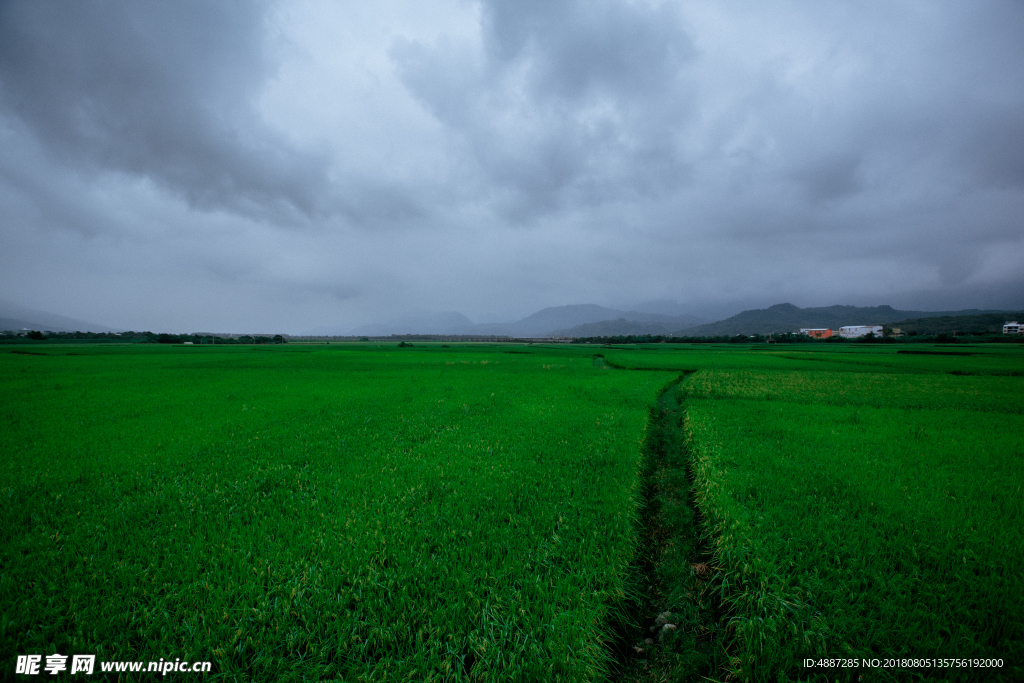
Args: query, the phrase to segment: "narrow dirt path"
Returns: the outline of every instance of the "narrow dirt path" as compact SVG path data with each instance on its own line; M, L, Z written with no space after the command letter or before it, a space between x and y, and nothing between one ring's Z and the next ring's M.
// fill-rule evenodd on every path
M619 638L615 646L619 667L611 679L631 683L663 681L702 681L722 677L725 655L722 651L721 625L724 621L723 611L712 587L715 572L702 537L702 521L692 496L692 477L684 430L685 412L685 378L692 370L680 375L662 391L650 412L645 450L645 467L643 483L644 505L641 511L640 546L631 583L635 596L633 606L632 625L615 625ZM595 357L595 362L611 367L602 357Z

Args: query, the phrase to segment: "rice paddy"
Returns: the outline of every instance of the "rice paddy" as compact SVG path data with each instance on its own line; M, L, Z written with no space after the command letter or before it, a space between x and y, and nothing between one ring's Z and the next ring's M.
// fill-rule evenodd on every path
M866 675L873 679L1020 680L1024 672L1024 539L1024 399L1021 394L1024 355L1013 349L929 349L928 353L901 354L891 349L797 353L783 348L768 352L679 356L680 360L704 367L683 384L693 490L718 573L713 583L729 614L724 644L730 662L719 675L757 681L843 679ZM633 351L617 355L620 365L640 367L667 359ZM996 668L941 664L950 658L1003 663Z
M612 373L593 368L589 356L558 358L471 348L453 354L439 348L385 349L301 348L47 348L42 356L3 353L2 577L3 653L44 653L96 653L99 659L208 659L221 676L259 680L600 680L608 667L605 624L618 603L635 544L634 519L646 408L664 378L650 373Z
M927 353L901 354L894 346L829 349L776 346L447 346L420 343L274 347L62 346L0 348L0 649L11 672L16 654L96 654L99 660L210 659L214 678L237 680L602 681L627 673L634 680L791 680L1020 679L1024 674L1023 468L1024 354L1015 347L914 348ZM804 665L808 659L1001 659L1000 668L886 666L833 669ZM679 630L652 647L625 648L658 612L670 614ZM626 663L615 657L646 649Z

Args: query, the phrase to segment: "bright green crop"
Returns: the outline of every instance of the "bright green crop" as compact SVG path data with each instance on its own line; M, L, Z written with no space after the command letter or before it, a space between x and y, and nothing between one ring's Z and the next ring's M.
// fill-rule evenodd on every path
M0 425L3 457L0 486L0 607L4 666L13 666L14 654L96 654L100 660L212 659L214 674L258 680L600 680L609 666L607 618L622 603L624 582L635 550L640 462L647 408L672 374L618 372L596 367L582 350L509 347L391 346L163 347L47 347L36 355L0 351Z
M97 654L99 660L209 659L216 677L243 680L390 680L599 681L609 676L614 652L649 651L617 671L629 680L724 678L765 681L847 678L852 672L804 669L804 657L1002 659L999 669L868 667L865 680L1024 678L1024 440L1024 353L1010 345L758 345L518 346L373 343L317 346L107 347L25 345L0 348L0 646L12 668L15 654ZM678 633L652 648L642 642L647 623L664 610L678 621Z
M991 669L897 665L865 672L878 680L904 680L913 675L948 680L1019 680L1024 673L1024 475L1024 382L1019 373L1024 355L1011 350L974 356L898 355L892 352L801 357L805 364L786 368L778 363L797 354L779 353L756 369L704 370L687 380L687 427L692 453L696 492L721 569L719 591L732 610L732 670L743 680L769 681L828 678L837 672L804 670L803 658L898 659L1001 659L1004 666Z

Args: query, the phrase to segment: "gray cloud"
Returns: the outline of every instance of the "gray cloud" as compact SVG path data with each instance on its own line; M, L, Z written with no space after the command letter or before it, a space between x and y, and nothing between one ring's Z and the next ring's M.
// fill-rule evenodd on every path
M484 33L493 67L500 72L527 59L532 91L543 97L584 102L595 96L607 96L622 107L625 97L641 104L677 79L681 65L695 56L695 50L681 23L679 14L668 5L650 6L606 1L586 2L579 0L564 2L493 0L484 4Z
M696 54L675 11L619 2L572 2L493 2L482 5L482 48L449 42L428 46L418 42L399 43L393 52L405 84L443 124L467 144L479 169L502 196L513 220L530 218L547 211L657 194L685 179L688 164L677 154L675 136L691 108L691 98L681 67Z
M816 159L808 160L805 166L794 173L794 177L803 184L810 198L814 200L822 201L844 197L860 190L861 182L859 178L860 158L854 155L839 155Z
M705 316L789 300L797 305L880 304L919 308L1023 306L1024 276L1024 10L1019 2L837 4L660 2L656 0L441 0L428 8L413 2L122 2L59 3L11 0L0 8L0 294L37 308L120 327L298 330L374 322L415 310L458 310L478 321L510 320L548 305L591 302L625 309L642 300L669 299Z
M274 66L265 25L267 3L193 2L122 3L118 2L66 3L44 0L40 2L6 2L0 5L0 93L6 112L31 129L53 156L85 173L114 171L147 177L181 194L194 206L205 209L219 207L248 212L297 210L308 215L317 209L323 188L325 160L318 155L296 150L261 122L254 106L258 89Z

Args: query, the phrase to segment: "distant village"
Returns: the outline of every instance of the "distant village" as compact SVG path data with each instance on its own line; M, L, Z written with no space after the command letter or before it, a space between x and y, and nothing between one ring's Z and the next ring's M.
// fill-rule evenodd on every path
M799 333L810 337L822 339L830 338L836 335L843 338L858 338L870 335L880 338L883 334L883 325L859 325L857 326L843 326L836 332L829 328L801 328ZM1003 326L1003 334L1022 334L1021 324L1016 321L1008 321ZM897 337L903 336L902 330L898 328L892 328L890 336Z
M857 338L869 335L878 336L882 336L883 330L883 326L879 325L864 325L860 326L844 326L839 329L838 335L844 338ZM832 337L836 334L831 328L801 328L799 333L815 338L823 339Z

